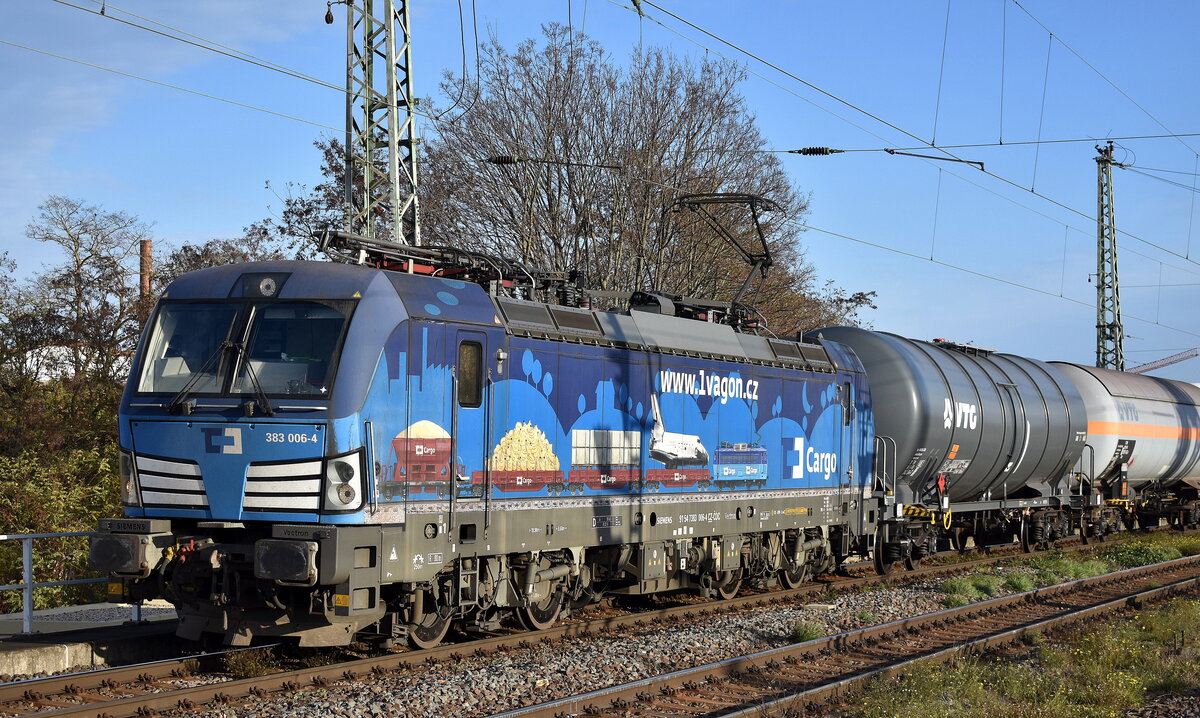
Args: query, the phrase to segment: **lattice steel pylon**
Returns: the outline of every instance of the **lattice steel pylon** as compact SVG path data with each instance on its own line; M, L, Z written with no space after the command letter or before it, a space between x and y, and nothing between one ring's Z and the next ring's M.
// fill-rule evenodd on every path
M347 0L347 46L345 168L346 231L379 240L420 246L420 236L416 146L418 142L415 109L417 100L413 93L411 37L409 21L408 0ZM389 236L379 237L387 226Z
M1097 324L1096 367L1124 371L1123 341L1124 337L1120 306L1115 222L1112 179L1112 165L1125 166L1113 160L1113 144L1110 140L1106 146L1096 146L1099 155L1095 158L1098 166L1097 259Z

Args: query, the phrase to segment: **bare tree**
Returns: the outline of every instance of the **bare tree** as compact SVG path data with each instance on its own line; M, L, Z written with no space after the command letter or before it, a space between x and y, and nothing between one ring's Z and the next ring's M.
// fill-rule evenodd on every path
M525 41L512 54L494 41L484 47L478 85L447 75L443 87L449 96L466 87L465 109L456 117L434 123L438 134L428 142L422 170L423 232L431 242L457 245L510 257L553 271L580 270L591 288L622 291L655 289L715 299L733 299L751 268L696 215L668 211L678 197L697 192L748 192L771 199L782 208L761 218L775 264L770 277L748 299L759 304L773 327L786 332L817 325L818 318L852 320L856 309L870 305L870 294L831 294L816 287L813 267L805 261L797 221L807 212L809 197L792 184L775 154L761 152L767 145L738 89L746 73L734 64L708 59L693 62L657 48L635 51L624 67L580 33L554 23L543 28L542 42ZM759 242L748 212L731 206L710 210L745 246ZM499 165L484 158L504 158Z
M28 292L34 297L49 334L47 341L58 350L68 377L120 382L128 366L129 353L140 330L140 319L145 314L138 292L138 260L140 241L151 237L149 227L135 216L122 211L109 212L100 207L62 196L51 196L39 208L39 216L27 225L26 234L31 239L57 246L64 255L63 263L48 267L33 279L36 288Z

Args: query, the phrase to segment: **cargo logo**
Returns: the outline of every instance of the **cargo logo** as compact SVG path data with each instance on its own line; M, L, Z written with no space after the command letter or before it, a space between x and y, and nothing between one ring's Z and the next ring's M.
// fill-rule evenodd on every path
M976 429L978 422L978 409L976 405L963 402L953 402L950 398L946 398L944 405L944 429L959 428Z
M224 429L218 428L202 428L205 439L205 451L209 453L242 454L242 428L233 427Z
M788 461L792 470L791 479L802 479L809 475L822 475L825 480L829 480L831 474L837 473L837 455L832 452L820 452L810 445L806 447L804 437L795 437L793 441L794 450L788 453ZM793 462L792 452L796 455Z

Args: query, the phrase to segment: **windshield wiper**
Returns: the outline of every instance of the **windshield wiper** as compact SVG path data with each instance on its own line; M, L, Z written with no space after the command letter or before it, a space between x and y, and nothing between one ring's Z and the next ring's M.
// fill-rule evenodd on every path
M199 379L206 374L208 369L220 358L225 351L234 347L232 342L225 339L205 361L178 393L167 403L167 413L173 413L176 408L180 408L182 414L187 415L191 414L195 404L193 400L187 400L188 395L192 392ZM215 380L215 372L213 375Z
M264 414L271 417L275 416L275 411L269 399L258 378L251 361L245 357L246 347L244 343L239 343L231 345L236 353L235 358L244 364L246 371L258 400L257 407L261 409ZM255 400L248 400L243 405L244 412L247 417L253 416L256 408Z

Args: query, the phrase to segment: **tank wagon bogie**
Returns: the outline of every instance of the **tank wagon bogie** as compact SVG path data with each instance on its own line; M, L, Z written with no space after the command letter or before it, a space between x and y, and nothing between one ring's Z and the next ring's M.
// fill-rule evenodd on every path
M834 343L799 343L734 332L731 327L641 310L618 314L492 296L478 284L341 264L274 262L212 268L184 276L168 286L139 348L120 411L124 518L105 520L92 544L91 563L114 576L112 598L167 597L179 608L181 636L221 635L227 644L245 644L258 637L286 635L305 645L341 645L359 637L433 645L454 622L466 630L488 630L510 619L536 629L603 595L634 595L681 589L722 598L746 583L794 585L867 550L876 515L871 503L871 407L865 376L854 354Z

